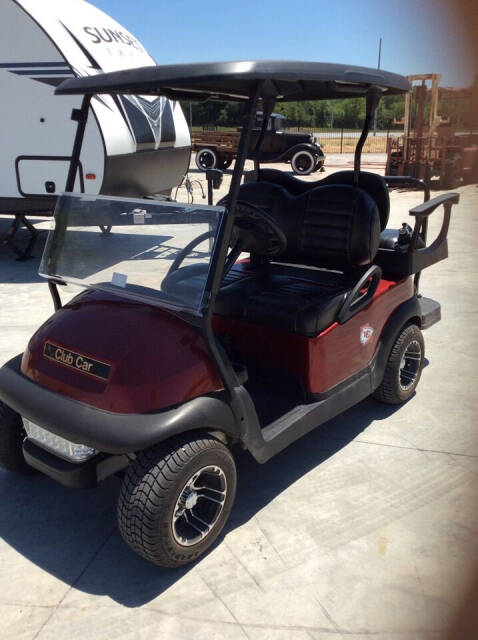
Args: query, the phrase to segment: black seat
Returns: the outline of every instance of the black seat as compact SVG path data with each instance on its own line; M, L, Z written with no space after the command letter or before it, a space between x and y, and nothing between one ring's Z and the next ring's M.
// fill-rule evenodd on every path
M287 237L287 247L275 262L255 266L257 255L251 264L235 265L224 280L216 300L215 313L312 337L334 322L339 311L350 292L374 258L378 248L380 229L380 221L377 207L373 199L362 189L349 185L323 185L295 197L278 184L258 182L242 185L239 196L240 200L260 207L267 211L281 227Z
M301 195L320 186L335 184L354 185L354 171L350 170L345 170L336 172L318 181L311 182L302 180L280 170L268 168L259 169L259 181L279 185L292 195ZM361 171L359 174L359 182L358 186L368 193L377 205L380 218L380 224L382 232L386 227L388 222L390 210L390 203L388 187L384 179L381 175L369 172ZM244 179L245 183L256 182L256 174L252 171L246 174Z
M266 267L257 268L246 263L235 266L226 277L217 298L215 310L217 314L267 326L271 328L314 337L333 323L349 292L353 286L352 282L339 273L312 270L272 263Z

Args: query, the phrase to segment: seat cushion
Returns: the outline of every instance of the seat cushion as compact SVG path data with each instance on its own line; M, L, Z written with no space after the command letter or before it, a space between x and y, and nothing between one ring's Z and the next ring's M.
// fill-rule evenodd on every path
M217 314L263 325L274 329L286 331L312 337L317 335L333 323L341 307L353 285L343 274L276 264L271 264L264 268L255 268L245 264L234 266L224 281L216 300L215 310Z

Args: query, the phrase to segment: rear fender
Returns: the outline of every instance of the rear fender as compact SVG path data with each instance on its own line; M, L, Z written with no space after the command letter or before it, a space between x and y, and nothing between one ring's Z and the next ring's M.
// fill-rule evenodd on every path
M413 323L421 328L422 311L418 297L415 295L397 307L391 315L384 328L381 336L374 360L374 365L371 374L371 384L373 391L381 384L388 359L394 344L400 332L405 325Z

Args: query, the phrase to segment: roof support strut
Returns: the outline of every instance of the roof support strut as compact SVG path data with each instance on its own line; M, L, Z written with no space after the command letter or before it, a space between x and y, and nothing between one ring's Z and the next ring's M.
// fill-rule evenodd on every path
M90 101L92 96L87 94L83 98L81 108L72 110L71 119L78 123L75 136L67 179L65 187L65 192L73 192L80 161L80 156L85 132L89 109ZM48 281L49 290L52 298L55 311L57 311L62 305L56 281L50 278ZM62 240L65 232L65 227L63 224L62 233L58 235ZM54 242L60 242L58 236Z
M232 396L234 387L238 384L237 378L232 368L218 348L212 328L212 317L215 299L223 278L224 268L231 235L234 223L234 216L239 190L243 175L244 166L249 147L251 134L255 121L257 104L263 84L261 80L254 84L244 110L242 130L232 178L228 195L227 210L223 223L219 230L206 285L205 297L207 298L203 322L203 332L211 355L216 365L227 392Z
M383 91L376 87L371 87L367 93L366 98L366 113L362 132L357 144L354 157L354 181L355 185L359 185L359 179L361 160L361 155L363 147L373 122L374 117L382 92Z
M270 116L272 113L275 103L274 99L267 98L263 98L263 104L262 121L260 133L253 151L254 169L255 176L255 180L258 181L259 179L259 155L267 130Z
M91 96L87 94L83 97L82 104L80 109L73 109L71 119L78 122L69 169L65 190L67 192L73 192L78 168L79 167L80 155L87 122L89 107Z

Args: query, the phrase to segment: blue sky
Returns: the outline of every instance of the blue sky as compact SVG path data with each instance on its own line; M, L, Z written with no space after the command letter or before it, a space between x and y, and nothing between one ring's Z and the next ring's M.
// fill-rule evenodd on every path
M377 66L378 40L382 36L382 68L402 74L442 72L442 86L467 86L473 79L466 45L450 3L443 0L303 0L258 0L224 1L206 0L200 2L189 0L90 0L94 4L117 20L139 38L159 64L223 60L258 59L286 59L322 61Z

